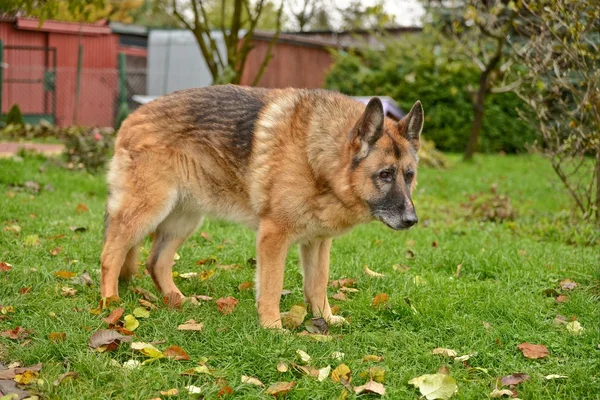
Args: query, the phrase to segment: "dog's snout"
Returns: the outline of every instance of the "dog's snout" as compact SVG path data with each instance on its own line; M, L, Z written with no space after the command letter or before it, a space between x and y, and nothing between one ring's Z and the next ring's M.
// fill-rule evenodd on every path
M418 222L418 218L416 214L411 214L406 216L402 219L402 220L404 224L408 227L415 225Z

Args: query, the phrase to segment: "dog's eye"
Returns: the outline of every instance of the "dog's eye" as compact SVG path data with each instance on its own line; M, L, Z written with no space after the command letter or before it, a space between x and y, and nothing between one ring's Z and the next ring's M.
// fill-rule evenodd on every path
M405 181L407 182L411 182L414 177L414 172L412 171L407 171L405 174Z
M384 171L380 171L379 176L380 179L388 182L392 180L392 175L391 171L387 170L382 170Z

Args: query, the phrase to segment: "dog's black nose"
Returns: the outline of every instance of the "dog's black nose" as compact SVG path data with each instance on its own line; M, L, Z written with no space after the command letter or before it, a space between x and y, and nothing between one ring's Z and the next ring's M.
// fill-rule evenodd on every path
M412 215L405 216L402 221L403 222L405 226L410 227L414 225L418 222L418 218L416 214L412 214Z

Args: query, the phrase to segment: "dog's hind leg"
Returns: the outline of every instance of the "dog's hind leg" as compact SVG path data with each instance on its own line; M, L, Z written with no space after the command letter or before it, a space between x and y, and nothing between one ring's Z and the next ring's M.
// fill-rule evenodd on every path
M188 210L184 211L180 208L173 211L164 221L160 223L156 230L151 251L146 263L147 268L156 286L164 296L174 292L183 297L173 280L172 271L172 267L174 263L174 255L179 247L196 229L202 221L202 217L200 213Z

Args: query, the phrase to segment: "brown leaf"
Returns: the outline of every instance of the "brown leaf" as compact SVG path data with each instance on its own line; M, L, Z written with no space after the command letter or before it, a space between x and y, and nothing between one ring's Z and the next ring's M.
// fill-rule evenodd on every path
M565 295L560 295L556 297L555 302L558 303L563 303L568 301L569 300L569 296Z
M205 239L205 240L210 242L211 240L212 242L212 236L207 233L203 231L201 233L201 237Z
M21 287L23 288L19 289L19 294L21 294L21 295L29 293L31 291L31 287Z
M73 288L67 286L63 286L61 289L61 294L66 297L71 297L76 295L77 294L77 290Z
M49 340L56 343L65 341L66 339L66 333L64 332L51 332L48 336Z
M278 382L268 387L264 392L265 394L273 396L281 396L286 394L294 387L295 383L294 381L290 382Z
M526 381L530 379L530 376L524 373L518 373L516 374L509 375L501 378L501 384L504 385L516 385L522 382Z
M163 297L163 304L167 305L168 307L177 309L181 308L182 300L183 300L180 294L174 291L167 294L168 295Z
M348 287L354 287L356 284L356 280L351 278L341 278L343 279L334 280L330 282L330 285L335 288Z
M568 324L567 318L564 316L560 314L557 314L553 320L554 324L559 325L564 325Z
M181 347L174 345L173 345L163 351L163 354L168 358L173 358L176 360L190 360L190 356Z
M450 373L449 367L447 365L443 365L438 369L437 373L440 374L449 375Z
M95 285L88 271L86 270L79 276L71 278L71 283L84 286L91 286Z
M238 285L238 289L239 291L243 291L248 290L254 287L254 282L248 281L249 282L244 282Z
M119 320L122 316L124 312L124 308L120 307L115 309L108 315L109 316L103 318L104 322L110 325L115 325Z
M52 249L49 251L52 256L56 256L60 254L62 250L62 248L61 247L57 247L53 249Z
M80 203L79 203L76 208L76 213L84 213L89 211L89 209L86 204Z
M18 326L11 330L7 330L0 332L0 336L6 337L10 339L16 340L20 340L23 339L28 336L30 332L27 330L19 326Z
M377 394L381 396L384 396L386 392L384 386L380 383L372 380L370 381L364 385L355 387L354 390L356 394L371 393Z
M323 318L313 318L307 322L305 326L306 326L307 331L311 333L323 334L327 335L329 332L329 328L327 323L325 319Z
M79 376L78 372L70 371L65 373L64 373L59 376L58 379L53 382L54 386L56 386L60 385L61 382L68 378L73 379L77 379Z
M439 246L438 242L437 241L433 241L432 243L432 247L434 248L438 248Z
M415 258L415 254L413 250L409 249L407 249L405 253L405 257L408 259L412 259Z
M138 299L139 303L144 307L149 310L155 310L157 309L156 305L155 305L149 301L144 299Z
M142 295L145 300L148 301L152 302L156 302L159 300L158 297L153 294L145 289L142 288L138 286L139 287L133 288L129 288L133 291L138 294Z
M380 293L376 295L372 303L372 306L375 307L381 306L387 304L389 301L389 296L385 293Z
M548 356L549 354L548 350L545 345L541 345L533 344L525 342L525 343L520 344L516 347L521 350L526 358L535 359L543 358Z
M7 272L12 270L12 265L5 262L0 262L0 271L2 271Z
M386 276L382 273L376 272L370 269L367 265L363 265L363 271L364 271L366 275L373 277L381 277Z
M341 301L346 301L347 299L347 298L346 294L340 291L338 292L332 296L332 298Z
M131 336L125 336L121 334L114 330L99 330L92 335L89 342L89 347L95 349L101 346L104 346L114 344L118 345L121 342L131 342L132 339Z
M44 364L40 363L35 365L27 367L17 367L0 370L0 380L10 380L14 379L17 374L22 374L27 371L32 371L39 372Z
M62 279L69 279L75 276L76 276L76 274L75 272L62 270L54 273L55 276Z
M238 300L233 297L229 296L229 297L217 299L216 302L218 309L222 314L227 315L232 313L238 303Z
M191 319L182 324L178 325L177 330L184 330L201 331L203 328L203 323L199 322L199 323L194 320L195 319Z
M219 398L223 396L227 396L234 393L233 389L230 386L226 385L227 386L223 386L219 391L217 395Z
M243 375L241 377L241 383L246 384L254 385L262 387L264 387L264 384L259 380L257 378Z
M560 288L563 290L570 290L574 289L577 285L577 283L569 279L565 279L560 282Z
M217 258L213 256L210 257L205 259L198 260L195 265L199 265L212 264L217 262Z
M160 395L169 397L170 396L176 396L179 394L179 390L177 388L173 388L166 391L159 391ZM160 398L156 398L156 400L160 400ZM154 400L153 398L152 400Z
M378 362L382 361L384 357L383 356L371 355L367 355L363 357L363 362Z
M218 268L226 271L230 271L243 269L242 268L239 264L234 264L222 265L221 264L217 265Z

